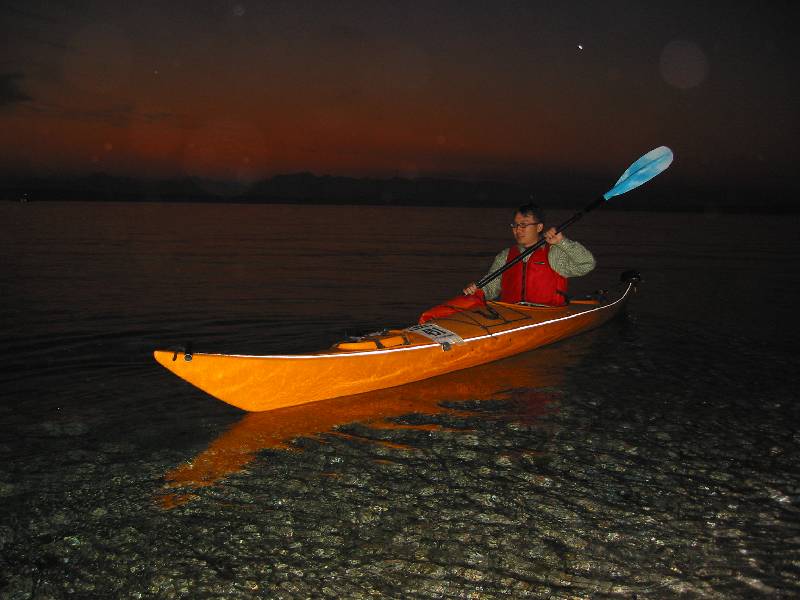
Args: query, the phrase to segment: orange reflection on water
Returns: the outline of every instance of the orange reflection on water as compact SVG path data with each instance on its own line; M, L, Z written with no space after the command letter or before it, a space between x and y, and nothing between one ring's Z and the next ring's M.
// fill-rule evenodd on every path
M262 449L291 448L291 441L299 437L308 437L331 431L341 425L358 422L375 429L407 429L446 430L440 426L432 424L412 425L395 423L389 419L414 413L429 415L476 415L474 411L443 406L443 403L497 400L510 401L498 412L492 412L487 418L524 422L534 421L552 407L559 394L546 388L561 384L566 367L575 363L588 346L590 335L551 347L543 348L496 362L401 386L269 411L245 414L240 421L223 433L196 457L165 474L165 493L159 497L160 506L169 509L184 503L192 498L185 488L199 488L211 485L227 476L241 471ZM181 493L169 493L174 488L182 488ZM386 443L372 438L365 438L374 443ZM402 446L399 450L414 450Z

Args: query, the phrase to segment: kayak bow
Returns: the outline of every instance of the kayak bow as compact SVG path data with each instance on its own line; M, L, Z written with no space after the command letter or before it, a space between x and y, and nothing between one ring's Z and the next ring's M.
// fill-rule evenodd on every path
M602 325L619 312L634 289L638 278L627 279L623 294L612 300L577 300L565 306L553 307L490 302L477 310L468 310L400 330L387 330L336 344L328 350L298 355L267 355L263 356L196 353L158 349L153 354L159 363L178 376L220 400L247 411L263 411L396 386L501 359L563 339Z

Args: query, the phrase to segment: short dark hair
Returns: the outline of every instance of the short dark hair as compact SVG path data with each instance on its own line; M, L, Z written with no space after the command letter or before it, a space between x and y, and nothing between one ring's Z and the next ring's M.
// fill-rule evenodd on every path
M543 210L538 206L533 203L529 203L519 207L515 212L524 216L529 215L534 217L537 222L544 223L545 215Z

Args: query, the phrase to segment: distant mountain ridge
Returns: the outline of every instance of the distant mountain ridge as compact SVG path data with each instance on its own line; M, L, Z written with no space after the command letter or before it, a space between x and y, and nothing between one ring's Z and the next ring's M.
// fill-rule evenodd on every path
M39 201L191 202L343 204L487 207L515 207L531 201L548 208L581 208L614 184L598 176L570 174L540 174L527 184L496 181L430 177L408 178L362 178L300 173L278 175L251 183L214 180L192 177L165 179L145 179L96 173L85 176L39 177L15 175L0 177L0 200L16 202ZM683 184L667 177L627 193L625 200L612 200L613 208L624 210L696 211L703 212L763 212L794 213L800 211L791 191L757 189L735 184L721 184L715 187Z
M465 181L454 179L427 178L407 179L397 177L383 179L319 175L304 172L278 175L248 184L191 177L176 179L149 180L98 173L80 177L10 177L0 180L0 199L14 201L129 201L284 203L434 205L495 205L499 202L517 204L529 201L531 190L523 185L490 181Z

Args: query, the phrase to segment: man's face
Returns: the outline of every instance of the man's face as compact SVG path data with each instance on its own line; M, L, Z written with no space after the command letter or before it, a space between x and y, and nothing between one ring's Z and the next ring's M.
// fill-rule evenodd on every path
M515 213L512 225L513 234L517 243L526 247L529 247L537 242L539 238L539 234L543 228L543 224L536 221L532 215L523 215L520 213Z

